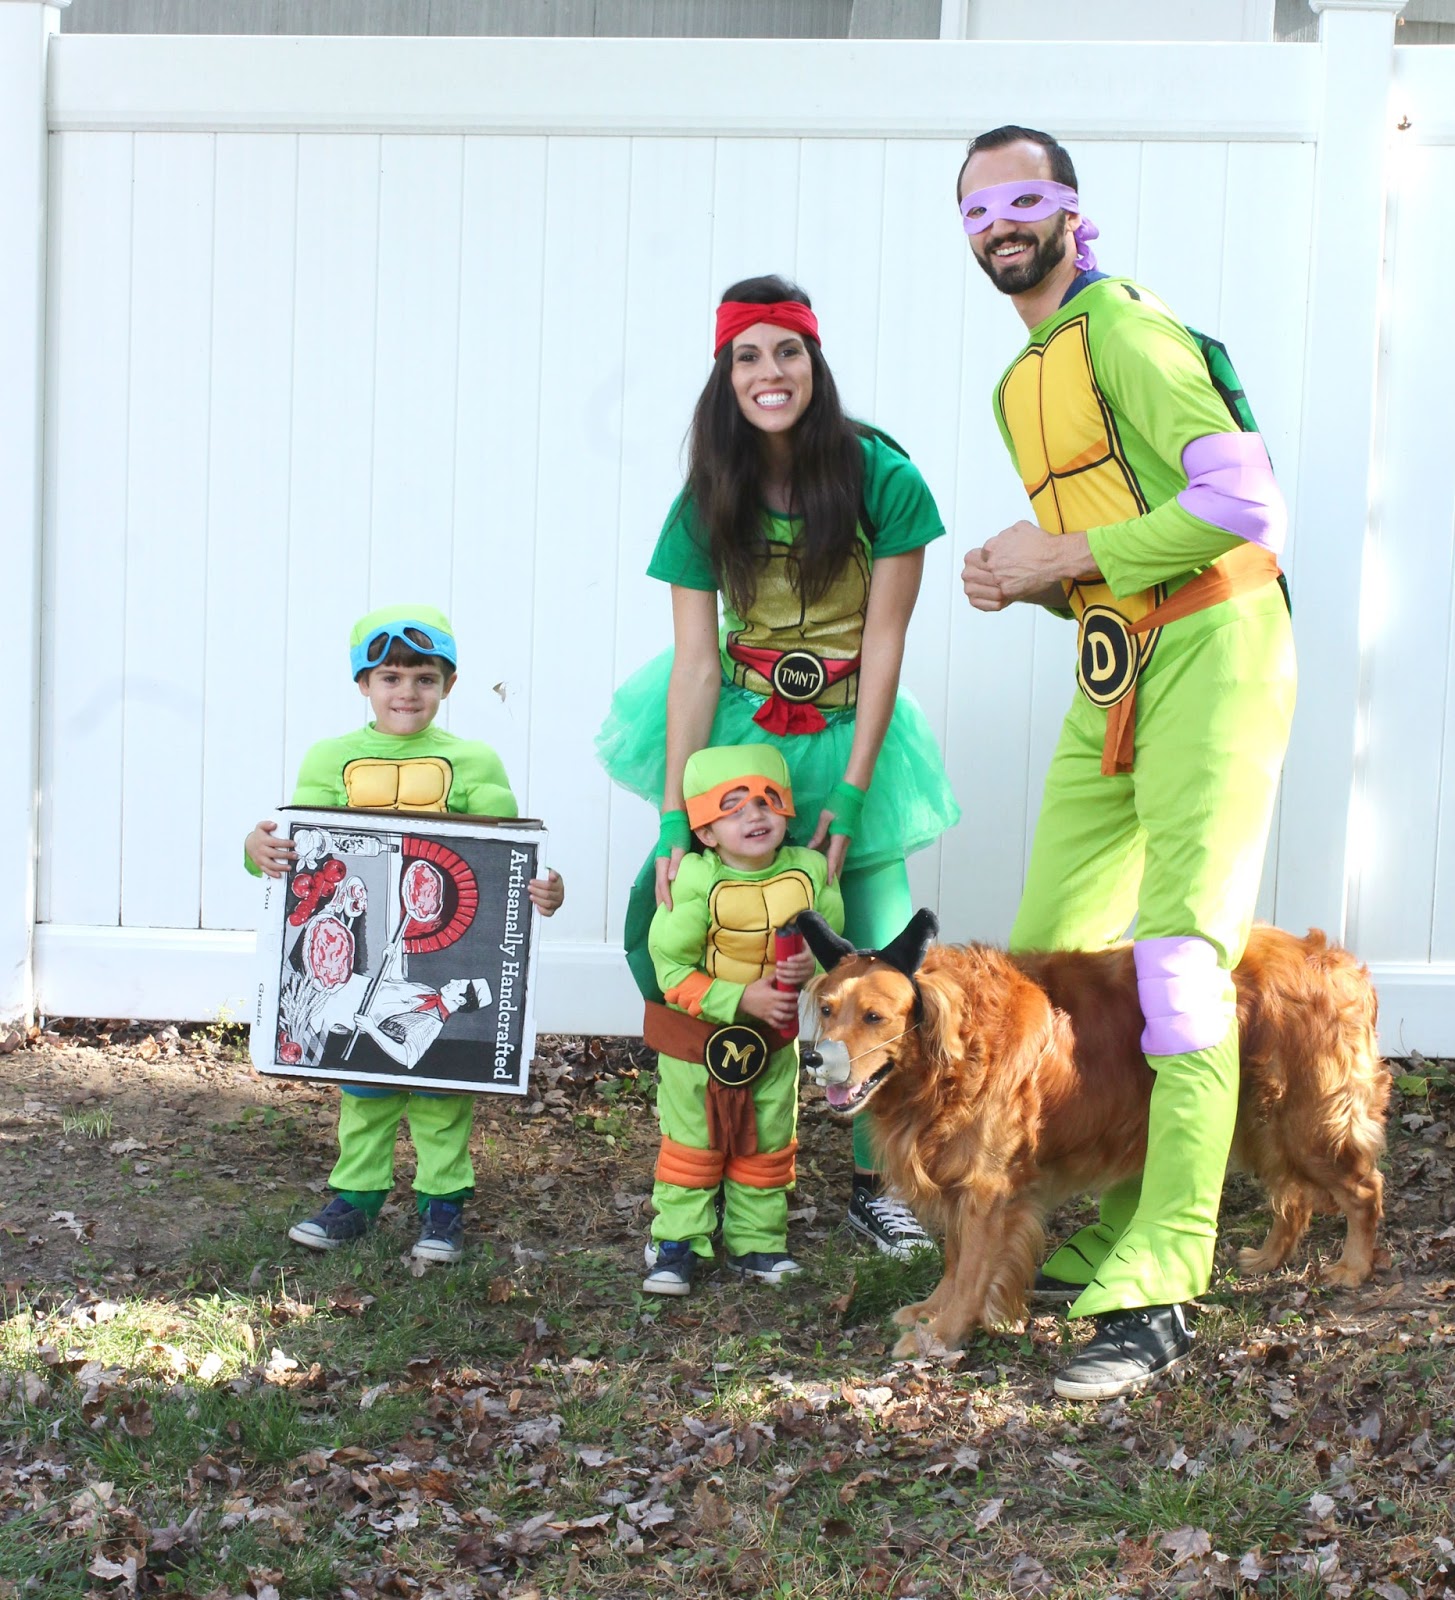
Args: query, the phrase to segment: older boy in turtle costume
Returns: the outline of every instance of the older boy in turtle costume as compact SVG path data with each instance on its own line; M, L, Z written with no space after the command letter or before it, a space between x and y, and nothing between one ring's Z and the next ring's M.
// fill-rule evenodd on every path
M433 726L434 718L456 682L457 647L449 621L440 610L421 606L391 606L371 612L354 625L350 639L350 670L375 716L361 730L313 744L303 759L291 804L515 818L519 810L499 757L490 747ZM334 1195L319 1212L291 1226L288 1238L311 1249L330 1250L365 1234L393 1185L396 1130L406 1113L417 1156L416 1194L422 1229L411 1253L421 1260L453 1264L463 1255L463 1203L474 1193L474 1172L469 1153L473 1096L343 1084L339 1120L339 1157L328 1180ZM246 866L256 875L283 876L292 865L296 852L271 821L262 821L245 840ZM527 886L534 907L551 916L565 898L561 879L553 872ZM448 1020L447 999L437 995L428 1002L436 1019Z
M687 1295L699 1260L711 1260L718 1188L723 1192L722 1232L731 1271L770 1284L800 1270L786 1249L787 1193L793 1187L798 1088L797 989L814 971L808 952L775 962L775 932L803 911L815 909L836 929L843 928L843 902L820 851L782 845L793 804L786 761L773 746L745 745L701 750L689 759L683 777L688 819L705 851L682 860L671 905L657 908L648 945L667 1005L648 1004L644 1037L660 1054L657 1104L662 1136L653 1195L656 1209L644 1291L667 1295Z

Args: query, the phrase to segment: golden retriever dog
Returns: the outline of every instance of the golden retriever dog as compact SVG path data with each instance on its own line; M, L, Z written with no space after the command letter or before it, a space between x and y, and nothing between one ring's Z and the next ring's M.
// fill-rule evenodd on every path
M826 1084L829 1107L843 1119L870 1112L883 1174L924 1223L944 1231L945 1275L926 1301L903 1307L894 1320L908 1329L894 1353L911 1356L926 1347L925 1334L952 1350L976 1327L1018 1323L1044 1248L1043 1219L1069 1196L1099 1192L1138 1173L1144 1164L1152 1073L1139 1045L1143 1027L1132 947L1010 956L986 944L930 947L939 925L923 910L883 952L858 952L811 912L798 920L824 972L810 987L822 1040L804 1062ZM1316 930L1304 938L1260 925L1235 972L1241 1048L1241 1094L1229 1168L1253 1174L1268 1191L1274 1222L1261 1248L1241 1250L1238 1264L1247 1273L1268 1274L1286 1263L1316 1210L1341 1210L1347 1223L1343 1255L1321 1275L1326 1284L1350 1286L1369 1278L1382 1203L1381 1155L1390 1082L1375 1043L1376 1000L1366 968Z

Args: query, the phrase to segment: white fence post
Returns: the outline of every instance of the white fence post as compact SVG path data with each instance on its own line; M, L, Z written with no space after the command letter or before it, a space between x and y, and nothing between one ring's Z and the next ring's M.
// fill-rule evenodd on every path
M1346 922L1360 686L1360 618L1365 539L1370 517L1378 332L1386 197L1387 125L1395 17L1405 0L1309 0L1320 16L1323 98L1315 178L1313 252L1310 268L1303 414L1291 578L1300 675L1300 696L1284 778L1280 825L1276 919L1292 929L1318 925L1339 938ZM1268 271L1298 271L1300 263L1274 261ZM1256 229L1245 246L1257 250Z
M29 1018L33 1003L32 961L39 693L41 486L47 163L46 62L49 37L56 29L56 9L37 0L0 0L0 570L6 575L8 655L14 676L10 754L0 765L0 1011L0 1022Z

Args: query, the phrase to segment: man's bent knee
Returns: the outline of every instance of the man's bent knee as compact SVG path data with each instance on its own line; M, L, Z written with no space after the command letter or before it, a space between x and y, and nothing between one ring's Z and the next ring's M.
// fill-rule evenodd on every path
M1221 966L1216 948L1206 940L1195 935L1136 940L1134 951L1139 996L1145 1024L1140 1044L1148 1056L1170 1056L1200 1051L1220 1044L1236 1021L1236 997L1230 976Z

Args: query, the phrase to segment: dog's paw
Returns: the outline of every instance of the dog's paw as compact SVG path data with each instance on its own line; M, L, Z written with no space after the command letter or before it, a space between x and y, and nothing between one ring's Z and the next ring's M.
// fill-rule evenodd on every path
M1238 1251L1237 1260L1240 1271L1251 1276L1266 1276L1278 1270L1284 1263L1276 1253L1261 1248L1245 1247Z
M1356 1267L1340 1262L1327 1268L1319 1274L1318 1281L1321 1287L1332 1288L1353 1288L1365 1282L1371 1275L1369 1271L1361 1271Z
M896 1326L908 1328L913 1326L927 1315L928 1302L918 1302L906 1306L893 1313L890 1321Z
M914 1324L895 1344L892 1354L895 1359L934 1359L952 1354L952 1347L941 1340L935 1332L933 1324L927 1319L922 1319Z

